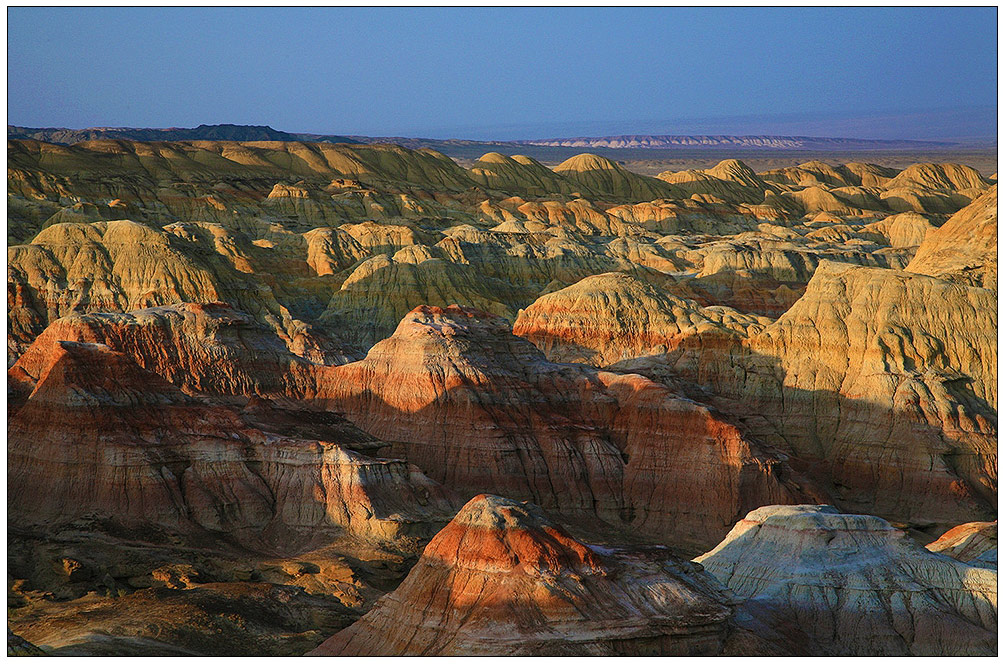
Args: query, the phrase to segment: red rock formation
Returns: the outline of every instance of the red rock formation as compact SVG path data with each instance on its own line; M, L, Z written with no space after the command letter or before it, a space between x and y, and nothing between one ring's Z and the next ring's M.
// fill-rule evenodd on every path
M931 551L949 556L963 562L976 566L996 568L998 557L998 522L975 522L962 524L948 531L937 540L925 547Z
M537 506L483 494L472 499L447 526L434 537L404 582L356 623L332 637L311 654L347 656L428 655L589 655L612 654L710 655L720 653L729 630L730 608L712 580L695 566L670 558L665 551L634 554L585 545L548 520Z
M772 321L767 318L748 315L726 307L702 307L696 302L669 294L633 276L622 273L607 273L586 278L571 286L543 296L519 314L513 328L513 333L530 341L554 361L579 362L608 367L622 360L662 354L676 350L684 338L700 335L702 350L715 340L725 351L736 343L731 337L744 337L751 332L759 332Z
M803 296L777 320L762 327L751 318L680 300L623 275L600 275L544 297L520 314L516 328L556 359L604 363L634 357L611 366L618 370L635 370L667 380L700 384L714 394L702 397L743 424L743 430L791 455L791 465L806 471L829 489L841 507L922 526L991 517L996 494L996 293L909 272L822 261Z
M257 549L288 550L346 530L356 535L401 544L432 533L454 512L447 492L403 461L375 461L331 442L283 438L247 426L234 411L186 395L159 376L137 366L131 359L102 345L60 341L50 344L33 392L8 425L8 509L20 522L57 526L87 516L141 532L162 529L194 536L215 532Z
M312 395L314 364L290 352L272 330L265 328L246 315L222 303L185 303L124 313L71 314L52 323L23 354L10 373L24 384L18 389L30 391L50 360L48 354L59 340L101 344L127 355L140 366L166 379L186 392L234 395L281 395L295 398Z
M322 401L374 436L395 444L395 451L416 464L435 479L467 495L487 490L531 500L565 516L625 526L659 540L683 546L717 541L744 510L764 503L793 501L804 492L791 481L785 464L756 446L710 410L640 376L600 372L584 367L549 363L533 345L512 335L507 321L481 312L453 307L422 307L410 312L390 338L374 346L364 361L324 369L318 393Z

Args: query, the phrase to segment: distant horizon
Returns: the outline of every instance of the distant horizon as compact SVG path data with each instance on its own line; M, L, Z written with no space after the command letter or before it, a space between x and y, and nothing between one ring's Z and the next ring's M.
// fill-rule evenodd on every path
M410 132L392 132L373 134L341 130L293 129L270 123L207 122L153 126L134 124L100 124L73 126L9 121L8 125L38 129L193 129L198 127L227 125L265 127L287 133L376 138L396 138L490 142L518 142L584 138L601 138L625 136L679 136L792 137L879 141L906 141L926 143L984 144L998 141L996 129L997 107L939 109L920 113L802 117L786 115L728 118L716 118L636 122L596 121L573 123L548 123L536 126L510 125L498 127L470 127Z
M281 127L284 131L496 141L633 134L798 135L882 140L944 140L996 136L997 71L996 7L688 8L241 8L13 7L8 9L8 123L36 127L177 127L227 123ZM110 39L80 40L86 34L115 36Z

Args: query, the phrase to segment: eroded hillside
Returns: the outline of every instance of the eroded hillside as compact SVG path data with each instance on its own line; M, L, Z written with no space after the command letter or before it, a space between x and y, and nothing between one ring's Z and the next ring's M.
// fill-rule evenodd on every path
M486 154L467 169L433 150L331 143L97 140L69 145L8 141L8 492L10 623L19 640L62 654L673 654L990 654L996 626L997 376L997 193L995 181L962 164L917 164L901 170L871 164L810 162L758 173L733 158L708 169L641 176L604 157L584 154L551 168L529 157ZM821 577L839 597L836 608L805 590ZM762 569L799 551L787 579L765 575ZM880 619L859 612L920 588ZM868 547L847 563L846 542L856 538Z

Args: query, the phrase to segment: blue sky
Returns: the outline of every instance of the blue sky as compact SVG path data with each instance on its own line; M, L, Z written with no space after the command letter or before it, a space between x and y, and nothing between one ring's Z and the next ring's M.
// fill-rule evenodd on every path
M204 123L267 124L279 129L304 132L503 139L622 133L802 133L880 138L930 138L995 133L997 90L996 7L984 8L636 8L632 9L580 8L429 9L411 8L8 8L8 123L32 126L193 126Z

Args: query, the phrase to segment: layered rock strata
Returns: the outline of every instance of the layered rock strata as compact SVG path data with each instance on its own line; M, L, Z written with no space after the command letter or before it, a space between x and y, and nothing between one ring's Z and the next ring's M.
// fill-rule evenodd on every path
M972 565L996 569L998 565L998 523L994 522L977 522L962 524L951 529L935 541L927 545L927 549Z
M507 321L488 314L460 308L419 307L406 316L392 337L377 344L362 361L325 369L317 394L322 403L339 411L371 435L394 444L394 452L417 464L434 479L468 494L491 491L531 500L556 513L585 520L600 519L667 542L695 544L716 541L746 509L759 504L793 501L806 493L780 458L759 447L709 409L639 375L624 375L549 362L532 344L512 335Z
M82 517L95 518L141 533L160 529L197 537L214 532L259 550L290 550L341 532L407 546L431 534L454 513L449 492L403 461L371 459L333 442L284 438L247 426L235 411L186 395L159 376L139 367L131 359L102 345L59 341L52 343L33 391L9 423L8 510L23 524L64 525Z
M750 512L716 548L696 560L740 598L747 618L739 621L762 633L793 640L814 656L901 655L934 656L996 655L997 649L997 573L929 552L883 520L872 516L843 514L828 506L770 506Z
M460 655L709 655L721 653L728 634L731 610L716 584L695 565L675 560L665 552L631 553L583 544L548 519L537 506L483 494L472 499L430 543L404 582L357 622L331 638L310 654L343 656Z
M725 311L684 303L623 277L597 277L544 297L521 314L515 330L533 340L552 357L605 364L622 358L616 369L647 371L653 359L678 380L693 382L718 395L714 405L740 419L744 430L793 455L800 467L829 487L841 506L919 525L951 524L992 515L996 492L995 292L907 272L824 261L819 265L803 297L774 322L764 325Z

